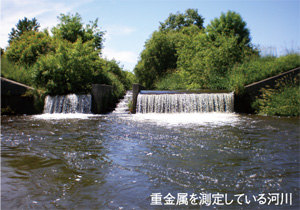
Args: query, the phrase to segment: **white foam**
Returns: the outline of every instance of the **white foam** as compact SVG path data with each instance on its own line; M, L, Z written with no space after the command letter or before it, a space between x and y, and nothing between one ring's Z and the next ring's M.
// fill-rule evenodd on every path
M238 115L234 113L188 113L166 114L160 114L150 113L148 114L140 114L130 115L132 116L132 120L136 121L147 122L151 122L156 123L160 125L170 125L174 126L179 125L185 125L189 124L206 125L208 124L213 125L218 125L231 124L231 125L236 122L239 121L239 115Z
M60 120L61 119L87 119L91 117L98 116L100 115L87 114L79 113L71 113L65 114L61 113L57 113L55 114L48 114L34 115L33 118L40 119L51 120L56 119Z

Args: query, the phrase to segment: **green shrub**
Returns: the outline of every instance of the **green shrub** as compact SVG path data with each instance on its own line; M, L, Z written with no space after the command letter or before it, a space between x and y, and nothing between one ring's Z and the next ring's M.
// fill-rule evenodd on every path
M18 64L8 60L5 54L4 56L1 56L1 76L2 76L9 79L25 84L29 86L34 86L33 77L33 68L31 67L27 67L20 64Z
M278 58L274 57L264 57L252 59L248 61L241 64L238 64L233 67L232 72L229 78L228 89L238 92L242 92L244 86L263 79L273 76L295 68L300 66L300 54L289 54L291 55L282 56Z
M282 81L277 84L277 87L281 87L278 89L262 89L262 98L257 98L255 102L254 101L253 106L257 111L257 113L261 115L282 116L300 116L300 84L296 81L289 83Z
M166 76L161 79L160 80L160 81L156 83L156 89L163 90L180 90L187 89L184 78L179 72L173 72L175 73L170 73L166 75Z
M103 69L103 62L99 56L99 52L95 51L92 40L82 44L82 40L79 38L74 44L64 40L59 40L59 45L55 53L50 53L39 58L35 66L35 83L39 86L45 88L48 94L53 95L62 95L72 93L86 93L91 91L91 87L93 83L104 84L108 84L110 81L107 74Z

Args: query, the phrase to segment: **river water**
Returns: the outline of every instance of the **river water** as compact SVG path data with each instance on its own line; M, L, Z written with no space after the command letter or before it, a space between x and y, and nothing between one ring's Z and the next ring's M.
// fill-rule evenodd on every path
M286 118L240 115L232 113L188 114L139 114L135 115L114 113L107 115L51 115L29 116L2 116L1 149L2 178L1 189L2 209L201 209L299 209L299 118Z

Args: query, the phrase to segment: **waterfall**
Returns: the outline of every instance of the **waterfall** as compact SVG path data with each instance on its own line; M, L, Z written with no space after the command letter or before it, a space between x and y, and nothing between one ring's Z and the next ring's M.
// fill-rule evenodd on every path
M91 98L92 98L90 94L86 95L82 95L70 94L69 95L51 96L47 96L45 99L44 112L45 114L62 113L91 113Z
M129 109L128 105L132 99L132 95L133 95L132 91L128 90L130 91L127 91L124 97L117 105L114 111L113 112L113 113L120 114L127 114L129 113Z
M233 112L234 104L234 98L233 93L215 93L187 94L139 94L137 101L137 113L190 113L221 112Z

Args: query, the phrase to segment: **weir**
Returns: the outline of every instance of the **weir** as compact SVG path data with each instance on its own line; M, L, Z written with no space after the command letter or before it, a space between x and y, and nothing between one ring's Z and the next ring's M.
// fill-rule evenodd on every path
M70 95L51 96L47 96L45 99L44 112L46 114L61 113L65 114L70 113L91 113L92 99L91 101L92 98L90 94L84 95L68 94Z
M136 112L139 113L196 113L219 112L234 112L234 96L233 92L231 93L188 93L178 94L174 92L170 93L162 94L164 92L160 91L155 95L153 91L152 94L139 94L137 98L137 103Z

